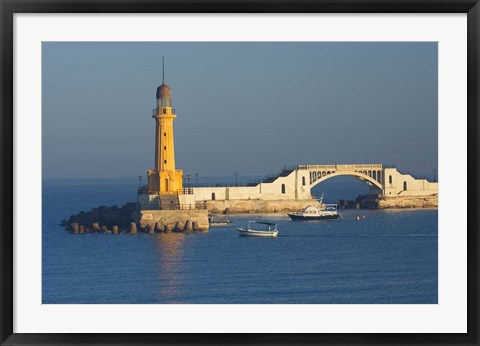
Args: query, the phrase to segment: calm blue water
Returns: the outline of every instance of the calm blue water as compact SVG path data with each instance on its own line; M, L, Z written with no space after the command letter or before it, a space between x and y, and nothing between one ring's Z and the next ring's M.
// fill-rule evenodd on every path
M319 303L368 303L437 303L438 250L436 210L381 211L377 210L344 210L341 221L292 222L284 215L230 217L237 226L245 226L249 219L277 220L280 233L276 239L239 237L234 228L211 228L209 233L113 235L94 234L74 235L64 230L58 223L70 215L100 205L118 205L135 200L137 181L133 179L98 180L45 180L43 184L43 235L42 239L43 291L42 299L44 304L67 303ZM366 192L364 185L351 180L338 178L327 181L317 186L315 193L325 192L326 203L343 198L354 199L358 194ZM356 215L364 215L366 219L355 221Z

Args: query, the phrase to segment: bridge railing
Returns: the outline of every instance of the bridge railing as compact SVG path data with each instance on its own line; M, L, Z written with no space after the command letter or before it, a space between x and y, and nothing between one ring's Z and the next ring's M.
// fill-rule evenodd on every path
M338 165L300 165L296 167L299 169L316 169L320 170L329 169L336 169L336 166Z
M383 164L340 164L338 165L301 165L297 166L298 169L317 170L339 170L343 171L346 170L369 169L383 169Z

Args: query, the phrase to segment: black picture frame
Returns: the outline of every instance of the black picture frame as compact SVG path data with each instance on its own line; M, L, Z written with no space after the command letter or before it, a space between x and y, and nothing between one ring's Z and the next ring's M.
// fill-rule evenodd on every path
M480 211L478 203L479 187L478 164L479 133L480 57L479 25L480 9L479 0L328 0L285 0L233 1L219 0L201 1L123 0L116 1L100 0L96 1L36 0L25 1L0 0L1 22L1 118L2 124L0 181L2 195L0 213L2 228L0 232L1 253L0 258L1 273L0 340L2 345L144 345L193 344L312 344L403 345L479 345L479 258L478 215ZM84 334L27 334L13 333L13 229L13 183L14 179L13 164L13 34L13 16L17 13L343 13L467 13L468 71L467 85L468 89L468 198L467 202L468 224L468 298L467 321L468 333L462 334L287 334Z

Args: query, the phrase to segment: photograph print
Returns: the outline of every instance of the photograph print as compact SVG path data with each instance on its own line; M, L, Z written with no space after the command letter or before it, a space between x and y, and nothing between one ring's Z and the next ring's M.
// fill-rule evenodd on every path
M438 45L434 42L42 42L42 304L438 304Z

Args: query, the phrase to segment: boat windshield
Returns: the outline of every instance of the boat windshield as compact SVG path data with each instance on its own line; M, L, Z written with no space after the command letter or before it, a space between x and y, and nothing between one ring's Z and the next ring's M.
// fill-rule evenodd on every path
M333 211L337 210L337 204L326 204L325 207L326 210L329 211Z
M269 222L255 221L249 221L249 229L252 229L251 225L254 224L259 224L268 226L268 229L269 231L273 229L274 230L275 230L277 225L278 224Z

